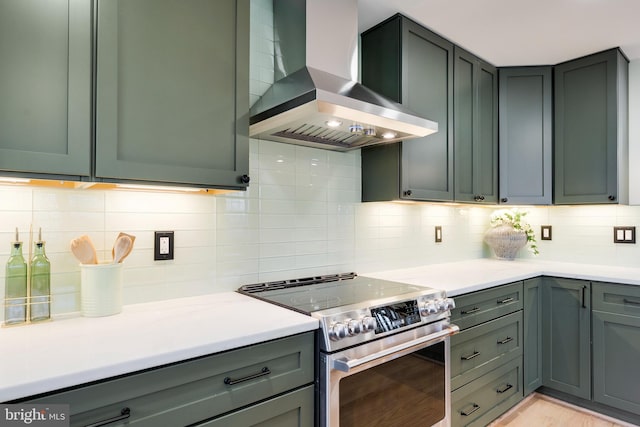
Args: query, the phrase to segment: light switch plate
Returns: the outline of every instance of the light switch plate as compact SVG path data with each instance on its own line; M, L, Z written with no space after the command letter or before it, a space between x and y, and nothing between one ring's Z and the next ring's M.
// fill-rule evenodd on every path
M552 226L550 225L542 225L541 228L541 240L552 240Z
M442 226L435 226L435 242L438 243L442 242Z
M636 228L635 226L613 226L614 234L614 243L630 243L635 244L636 240L635 236Z
M174 231L155 231L154 248L154 261L163 260L174 260Z

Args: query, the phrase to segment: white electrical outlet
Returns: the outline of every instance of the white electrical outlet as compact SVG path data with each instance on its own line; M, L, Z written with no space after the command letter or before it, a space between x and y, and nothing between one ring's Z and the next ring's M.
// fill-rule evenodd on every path
M161 255L165 255L169 254L169 237L164 236L160 238L159 252Z

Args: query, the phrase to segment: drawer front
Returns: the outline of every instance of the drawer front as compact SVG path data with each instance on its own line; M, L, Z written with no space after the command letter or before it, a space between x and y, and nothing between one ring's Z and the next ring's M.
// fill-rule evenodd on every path
M617 314L622 314L631 316L640 317L640 286L616 284L599 282L592 282L592 309Z
M195 427L219 427L242 426L279 427L314 427L314 386L309 386L304 388L252 406L210 421L198 425Z
M451 337L451 386L453 391L503 364L509 359L522 356L522 337L523 331L522 312L520 311L471 328L467 329Z
M523 396L521 380L522 376L521 361L518 359L514 359L452 393L452 426L486 426L491 421L521 400Z
M454 298L456 303L456 308L451 311L451 319L452 323L457 324L462 330L499 317L522 309L523 281L467 294Z
M70 404L72 426L81 426L100 421L118 417L125 407L131 411L127 419L109 425L134 425L138 426L185 425L213 417L313 382L314 378L314 334L310 332L180 363L39 398L33 402Z

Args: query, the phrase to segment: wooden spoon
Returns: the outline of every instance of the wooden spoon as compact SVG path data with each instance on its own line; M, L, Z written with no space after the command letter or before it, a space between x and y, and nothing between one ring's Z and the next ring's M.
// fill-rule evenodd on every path
M120 263L128 256L132 249L133 243L130 237L126 235L122 235L117 238L114 247L114 256L113 263Z
M83 235L71 241L71 250L75 257L79 260L81 264L98 264L97 257L95 248L88 235Z
M130 238L131 242L130 248L126 255L124 255L123 259L128 255L133 247L136 237L133 235L121 232L120 232L117 237L114 243L114 246L112 250L112 258L115 259L115 250L116 244L119 238L123 236L127 236Z

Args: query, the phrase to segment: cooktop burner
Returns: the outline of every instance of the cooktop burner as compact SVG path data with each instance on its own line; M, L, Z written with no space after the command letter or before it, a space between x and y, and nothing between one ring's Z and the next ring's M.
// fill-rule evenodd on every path
M283 281L270 282L243 286L240 291L307 314L324 310L367 302L372 300L385 299L391 297L400 297L404 294L428 290L428 288L373 278L358 276L354 273L341 274Z

